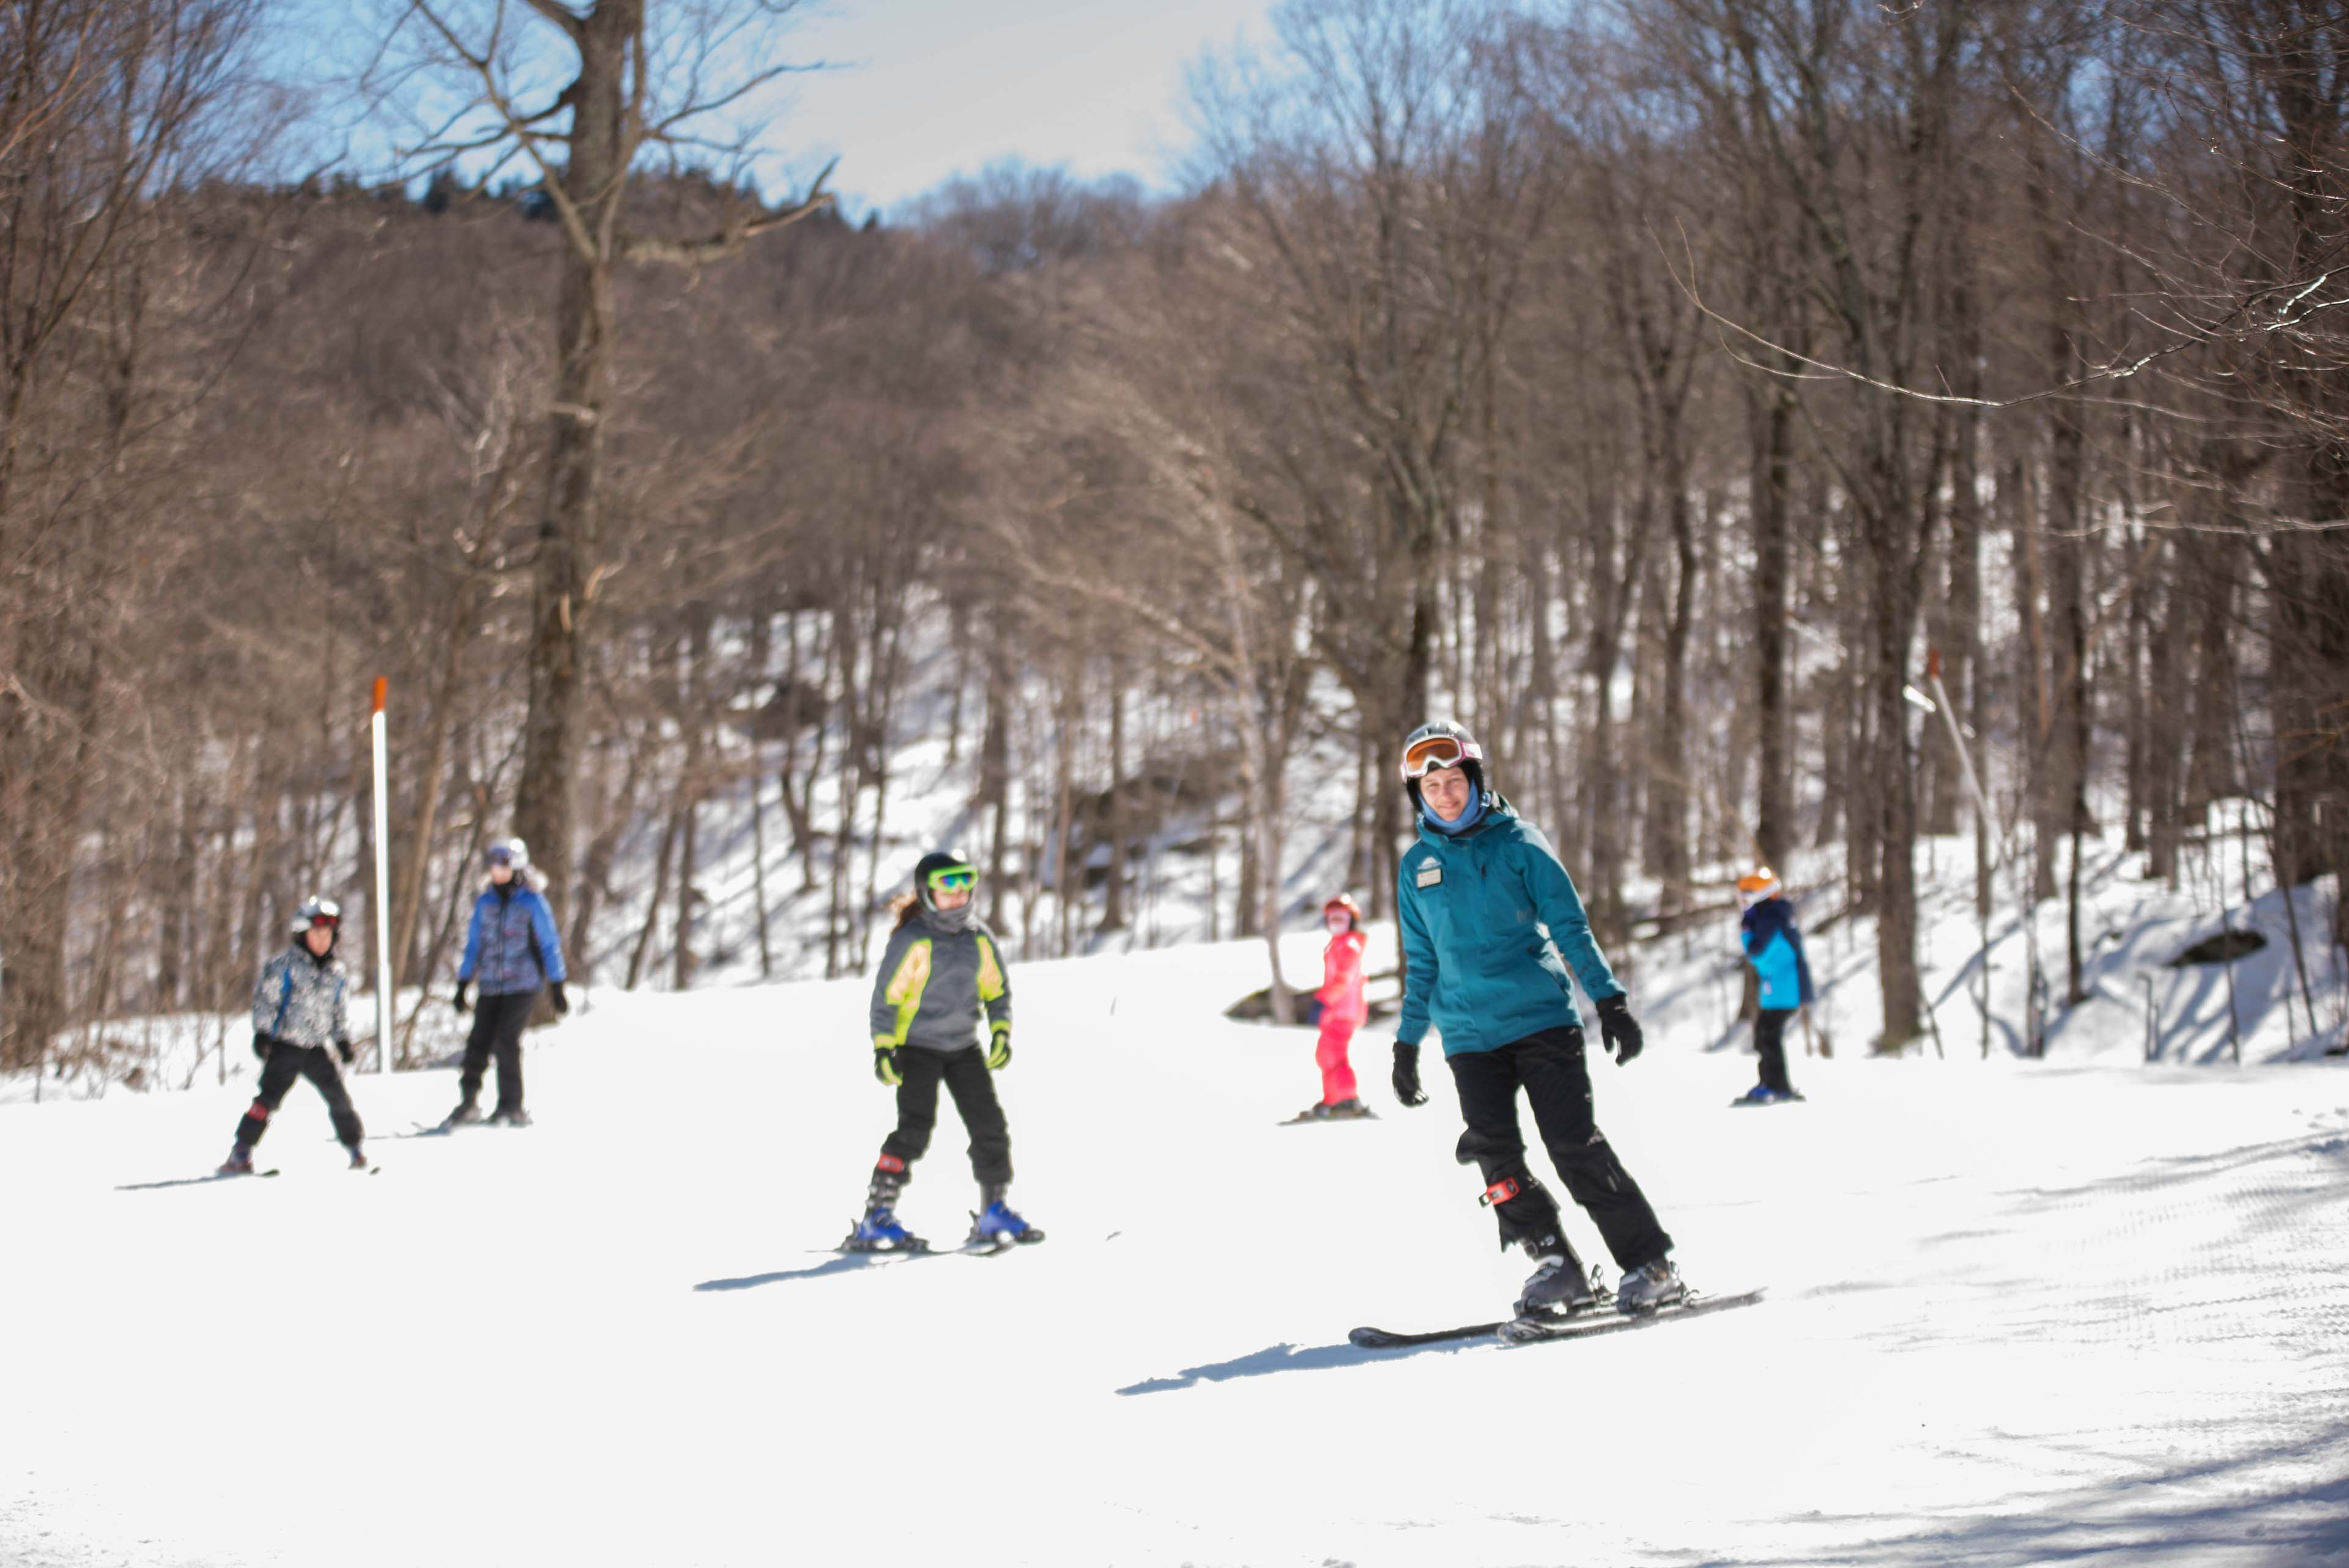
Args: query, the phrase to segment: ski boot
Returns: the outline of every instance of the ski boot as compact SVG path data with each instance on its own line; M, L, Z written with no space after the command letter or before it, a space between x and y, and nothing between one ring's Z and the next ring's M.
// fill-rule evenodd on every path
M847 1252L924 1252L929 1249L926 1241L908 1231L896 1218L892 1208L885 1205L873 1205L868 1207L840 1246L840 1251Z
M1664 1255L1623 1274L1617 1296L1618 1311L1629 1314L1650 1313L1661 1307L1686 1300L1689 1293L1684 1282L1669 1257Z
M903 1186L905 1161L885 1154L869 1181L866 1209L838 1249L844 1252L921 1252L928 1251L928 1242L906 1230L895 1215L894 1207Z
M248 1176L254 1173L251 1147L242 1142L235 1143L228 1158L218 1168L216 1174L222 1176Z
M1526 1282L1514 1310L1517 1321L1538 1324L1560 1322L1598 1306L1599 1300L1599 1279L1595 1268L1587 1278L1578 1256L1561 1238L1552 1236L1520 1243L1538 1265Z
M489 1125L520 1128L533 1125L531 1117L525 1110L518 1106L502 1106L494 1110L487 1119Z
M1761 1106L1800 1101L1805 1097L1795 1090L1778 1091L1758 1083L1744 1094L1732 1102L1733 1107Z
M468 1096L450 1113L441 1125L440 1131L450 1131L459 1127L479 1124L482 1118L475 1100Z
M365 1170L370 1168L370 1163L358 1145L347 1146L350 1157L348 1168L354 1170Z
M1043 1231L1030 1224L1007 1205L1008 1186L990 1184L982 1187L982 1210L972 1215L973 1226L965 1247L976 1251L1001 1251L1010 1246L1038 1243L1046 1239Z
M1328 1119L1376 1119L1375 1114L1357 1097L1350 1097L1344 1100L1319 1107Z

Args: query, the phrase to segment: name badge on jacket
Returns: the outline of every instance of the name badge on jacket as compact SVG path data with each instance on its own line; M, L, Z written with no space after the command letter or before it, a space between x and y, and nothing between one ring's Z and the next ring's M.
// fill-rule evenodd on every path
M1415 885L1421 888L1438 884L1443 880L1443 867L1437 864L1428 864L1419 869L1415 877Z

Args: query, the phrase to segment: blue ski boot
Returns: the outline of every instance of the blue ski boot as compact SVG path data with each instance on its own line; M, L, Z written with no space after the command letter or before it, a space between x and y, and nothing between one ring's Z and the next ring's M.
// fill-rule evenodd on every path
M1000 1251L1011 1246L1039 1243L1046 1238L1042 1230L1031 1225L1007 1205L1008 1186L989 1184L982 1187L982 1210L973 1214L973 1228L965 1244L968 1249L978 1251Z
M902 1187L905 1162L884 1154L870 1180L866 1210L838 1249L844 1252L920 1252L928 1251L928 1242L906 1230L895 1215L894 1207Z

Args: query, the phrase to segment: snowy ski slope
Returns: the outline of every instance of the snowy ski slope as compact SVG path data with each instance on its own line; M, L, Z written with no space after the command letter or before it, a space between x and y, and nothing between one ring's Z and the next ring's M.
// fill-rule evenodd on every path
M1706 1287L1770 1286L1763 1306L1579 1345L1362 1352L1345 1344L1351 1325L1438 1326L1504 1309L1526 1265L1495 1251L1440 1069L1430 1106L1406 1114L1384 1092L1385 1035L1357 1041L1379 1122L1277 1128L1317 1091L1309 1033L1227 1023L1219 1008L1261 981L1261 950L1243 943L1021 967L1017 1061L1002 1079L1020 1174L1014 1199L1052 1239L1021 1253L846 1265L833 1257L891 1113L862 1042L863 981L603 999L533 1046L533 1130L392 1138L454 1101L447 1071L357 1081L382 1175L345 1174L316 1096L298 1086L262 1151L281 1179L149 1189L217 1161L241 1104L240 1087L0 1109L0 1562L32 1567L450 1563L1404 1565L2161 1563L2283 1565L2349 1555L2349 1082L2339 1062L2209 1067L1797 1058L1807 1106L1732 1112L1751 1064L1694 1022L1659 1029L1640 1063L1595 1065L1601 1118ZM905 1210L934 1240L958 1240L975 1196L950 1109Z

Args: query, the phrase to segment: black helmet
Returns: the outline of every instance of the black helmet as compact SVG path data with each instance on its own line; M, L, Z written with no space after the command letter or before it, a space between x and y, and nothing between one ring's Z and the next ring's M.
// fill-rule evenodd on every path
M915 893L926 918L936 926L948 931L960 929L969 920L972 906L968 901L953 909L940 909L934 895L943 888L976 888L977 872L967 857L950 850L938 850L926 855L916 865L914 875Z
M1484 752L1479 742L1464 726L1452 721L1432 721L1413 731L1402 744L1400 771L1415 808L1421 805L1420 780L1428 772L1440 767L1460 767L1478 799L1489 788L1484 767Z

